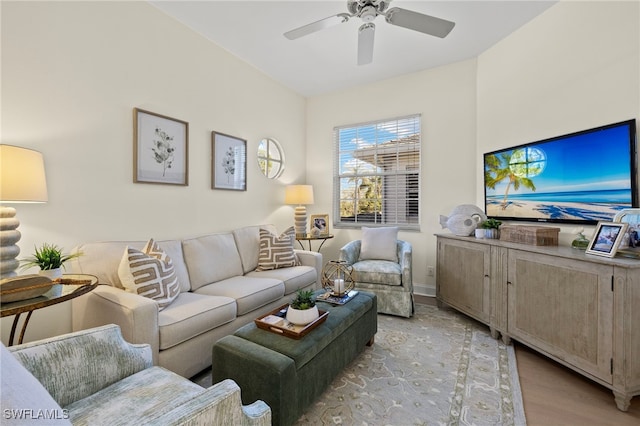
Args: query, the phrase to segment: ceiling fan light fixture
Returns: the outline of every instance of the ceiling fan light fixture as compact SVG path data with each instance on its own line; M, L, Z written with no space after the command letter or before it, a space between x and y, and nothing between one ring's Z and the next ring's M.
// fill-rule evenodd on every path
M364 7L360 13L359 17L366 23L370 23L377 17L378 13L374 6L369 5L369 6Z
M350 18L357 17L363 20L364 24L360 26L358 34L358 66L372 63L375 26L373 22L379 14L384 16L387 23L441 38L446 37L456 24L454 22L417 12L396 7L386 10L392 0L347 0L347 8L350 13L342 13L305 25L284 33L285 37L292 40L302 37L334 25L347 22Z
M361 25L358 31L358 65L366 65L371 63L373 59L373 53L375 30L375 24L371 23L366 23Z

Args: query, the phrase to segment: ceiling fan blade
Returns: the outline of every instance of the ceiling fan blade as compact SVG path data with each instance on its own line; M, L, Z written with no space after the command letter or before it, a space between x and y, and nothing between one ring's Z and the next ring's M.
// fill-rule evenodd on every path
M417 31L430 35L442 38L446 37L456 24L450 21L417 12L399 8L390 8L385 15L386 21L391 24Z
M302 37L326 28L343 23L348 21L351 15L345 13L341 13L336 15L329 17L323 19L300 27L289 31L284 33L284 35L287 39L292 40Z
M374 37L375 33L375 25L372 23L367 23L362 25L359 29L358 42L358 65L365 65L371 63L373 58Z

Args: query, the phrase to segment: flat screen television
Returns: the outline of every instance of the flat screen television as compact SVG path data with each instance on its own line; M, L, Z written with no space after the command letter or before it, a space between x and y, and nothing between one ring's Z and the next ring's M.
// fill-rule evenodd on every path
M566 223L595 224L599 221L611 221L619 210L638 207L638 197L636 131L636 120L630 120L491 152L484 154L485 211L488 217L505 220Z

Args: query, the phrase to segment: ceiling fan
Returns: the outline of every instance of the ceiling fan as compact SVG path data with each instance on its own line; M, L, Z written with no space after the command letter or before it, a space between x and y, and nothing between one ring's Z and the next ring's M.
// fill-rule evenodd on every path
M442 38L446 37L456 24L447 20L405 9L395 7L387 9L392 0L347 0L348 13L340 13L286 32L284 36L289 39L293 40L341 23L345 23L351 18L356 17L361 18L364 22L358 29L358 65L364 65L372 63L375 28L374 20L379 15L384 16L387 23L417 31L430 35Z

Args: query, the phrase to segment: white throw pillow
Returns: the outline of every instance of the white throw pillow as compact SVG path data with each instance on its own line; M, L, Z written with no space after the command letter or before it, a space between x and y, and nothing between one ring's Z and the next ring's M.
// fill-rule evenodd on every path
M160 311L165 308L179 295L180 287L174 267L170 258L152 238L147 243L142 251L127 247L120 263L118 272L120 280L124 288L129 292L153 299L158 303Z
M397 253L397 241L398 227L390 227L372 228L362 227L361 247L359 260L385 260L398 262Z
M260 238L258 264L256 271L263 271L295 266L299 265L299 261L294 251L295 233L294 227L290 227L278 236L264 229L260 229Z

